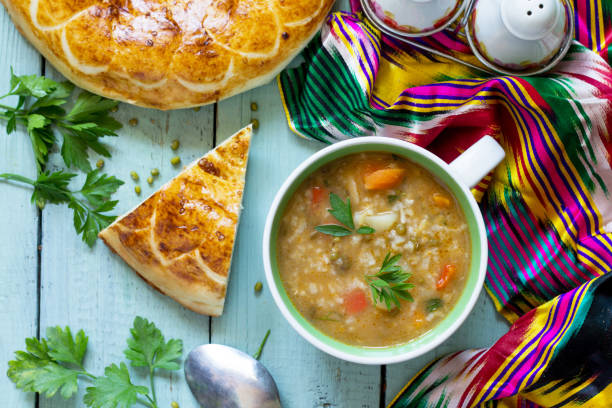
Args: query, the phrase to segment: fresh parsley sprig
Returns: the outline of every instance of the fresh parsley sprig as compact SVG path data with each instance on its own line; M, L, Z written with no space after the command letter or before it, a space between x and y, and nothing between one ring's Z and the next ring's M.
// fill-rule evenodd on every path
M154 380L154 373L155 369L159 368L167 370L178 370L180 367L176 360L181 357L182 349L182 343L180 340L172 339L164 343L164 338L160 331L153 323L141 318L137 318L134 322L134 326L131 330L132 337L127 340L129 348L124 351L125 356L131 361L132 366L139 367L147 367L150 375L150 384L153 401L157 402L155 393Z
M182 340L171 339L166 342L160 330L151 322L141 317L136 317L128 341L128 348L123 352L133 367L149 367L150 387L133 384L127 365L123 362L107 366L104 371L104 375L96 376L86 371L82 365L87 348L88 339L83 330L79 330L74 337L69 327L49 327L46 333L47 337L40 340L33 338L26 339L26 351L15 351L15 360L9 361L7 375L23 391L43 394L50 398L58 392L66 399L74 395L78 390L78 378L88 378L93 384L87 388L83 401L86 406L95 408L118 407L128 408L136 404L140 404L150 408L158 408L153 379L157 369L178 370L180 366L178 362L182 354Z
M51 148L57 141L56 131L62 134L61 155L67 167L74 167L88 173L92 169L89 159L89 149L109 158L111 154L99 139L105 136L117 136L116 132L122 125L110 116L110 112L120 103L83 91L78 96L71 109L67 111L62 107L67 103L74 89L74 85L69 82L57 82L44 76L30 75L16 76L11 69L10 92L0 97L1 100L9 96L17 96L18 100L15 106L0 104L0 109L4 110L0 116L7 121L6 128L7 135L13 133L19 125L23 125L27 130L35 156L38 172L42 172L45 168Z
M69 188L69 183L77 174L60 171L40 173L37 179L33 180L20 175L6 173L0 174L0 178L27 184L33 187L31 201L41 208L47 203L56 204L65 203L74 211L73 221L75 229L81 235L84 242L91 247L96 240L98 232L105 228L116 218L106 213L115 208L117 202L109 199L123 183L122 181L102 173L97 169L88 173L81 189L73 192Z
M0 119L6 120L6 132L11 135L20 124L25 127L29 136L33 151L37 168L37 180L32 180L24 176L13 174L1 174L0 178L28 184L35 188L31 199L42 209L47 202L55 204L66 203L74 212L73 220L76 231L89 246L93 245L99 231L109 225L116 217L106 214L116 206L117 202L110 199L123 182L93 170L88 158L90 149L105 157L110 157L110 153L99 139L105 136L117 136L116 132L122 125L110 116L110 112L117 107L118 102L82 91L70 109L66 111L62 106L67 103L74 89L74 85L67 81L58 82L44 76L30 75L16 76L11 69L10 90L7 94L0 96L0 100L10 96L18 96L16 106L0 105ZM61 170L49 173L46 169L50 151L58 141L56 133L62 134L62 140L60 153L67 168L74 167L88 174L82 190L72 192L67 185L77 175Z
M355 228L350 200L347 196L346 203L337 195L333 193L330 193L329 198L331 208L327 211L344 226L333 224L316 226L314 230L325 234L339 237L351 235L354 232ZM360 234L371 234L375 232L375 230L368 226L362 226L355 231Z
M415 301L408 290L415 287L413 284L407 282L411 274L403 270L397 263L402 256L398 254L392 257L388 252L378 273L371 275L366 275L366 280L371 290L373 299L375 303L384 303L388 310L392 309L393 304L399 308L401 307L399 299L410 301Z

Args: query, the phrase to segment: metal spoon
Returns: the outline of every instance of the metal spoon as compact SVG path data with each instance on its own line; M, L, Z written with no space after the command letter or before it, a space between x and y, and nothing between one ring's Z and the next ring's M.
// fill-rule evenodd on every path
M278 390L274 380L266 368L258 361L249 355L231 347L215 344L208 344L197 347L190 352L185 362L184 369L187 382L196 399L203 408L281 408Z

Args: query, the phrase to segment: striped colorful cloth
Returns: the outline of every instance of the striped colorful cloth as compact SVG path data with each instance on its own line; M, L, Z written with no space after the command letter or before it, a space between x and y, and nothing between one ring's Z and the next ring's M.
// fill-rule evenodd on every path
M468 350L452 354L432 363L411 380L390 405L395 408L422 407L501 407L505 408L570 407L589 407L612 408L612 291L612 275L606 275L592 280L567 293L560 296L529 312L517 320L508 333L488 349Z
M331 143L353 136L384 135L420 144L450 162L483 135L491 134L506 148L507 160L475 188L488 229L490 255L486 288L499 311L514 325L491 349L463 351L435 362L418 375L397 398L392 407L464 407L481 406L520 407L612 407L612 284L606 274L612 267L612 141L607 127L612 121L612 53L612 1L574 0L576 41L564 61L551 72L538 77L482 77L481 73L423 52L383 35L362 18L358 4L352 4L353 12L332 13L319 36L304 50L304 64L280 74L279 83L290 127L301 136ZM449 31L421 41L477 64L465 43Z

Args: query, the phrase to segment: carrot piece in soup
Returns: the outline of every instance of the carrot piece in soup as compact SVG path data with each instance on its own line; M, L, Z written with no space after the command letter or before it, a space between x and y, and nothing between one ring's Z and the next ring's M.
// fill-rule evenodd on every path
M359 313L365 309L368 305L368 301L366 296L363 290L357 288L344 295L344 302L345 310L348 315L353 315Z
M314 186L311 190L312 198L312 204L315 205L320 203L324 196L324 192L325 192L323 188L318 186Z
M457 269L455 265L451 264L446 264L448 265L445 265L439 278L436 284L436 288L439 290L443 289L447 286L449 282L456 273Z
M400 184L404 177L405 173L405 169L397 168L387 168L375 171L369 174L365 175L364 180L365 188L368 190L383 190L393 188Z
M450 199L440 194L436 193L435 193L432 198L435 205L440 208L449 208L451 204L451 203Z
M366 163L365 163L362 168L362 173L364 177L378 170L386 168L388 164L386 163L381 162L377 161L370 161Z

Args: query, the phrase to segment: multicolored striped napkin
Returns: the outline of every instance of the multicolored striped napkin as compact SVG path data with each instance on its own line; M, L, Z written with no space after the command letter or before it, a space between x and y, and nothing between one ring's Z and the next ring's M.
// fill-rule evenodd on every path
M576 41L565 59L553 72L537 77L481 77L480 73L420 51L383 35L365 21L356 2L351 12L332 13L322 31L304 51L305 63L280 75L279 82L290 127L301 136L330 143L353 136L383 135L400 138L426 147L449 162L485 134L493 135L506 149L507 159L473 191L480 202L488 230L490 256L486 288L499 311L514 325L492 348L459 352L436 361L416 376L396 398L390 407L612 407L612 279L608 273L612 266L612 140L608 129L612 121L612 1L599 0L574 0ZM465 43L448 31L422 41L475 63Z

